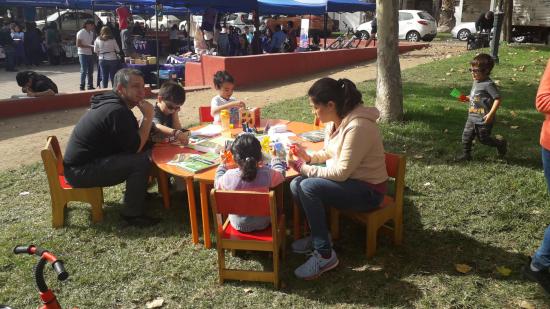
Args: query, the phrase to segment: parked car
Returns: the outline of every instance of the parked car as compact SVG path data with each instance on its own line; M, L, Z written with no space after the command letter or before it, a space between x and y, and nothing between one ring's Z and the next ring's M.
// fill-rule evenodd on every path
M132 19L135 25L136 24L140 23L143 24L145 27L146 21L144 18L139 15L132 15Z
M432 41L437 34L437 28L435 19L428 13L424 11L414 10L399 10L399 25L398 38L416 42L421 40L426 41ZM371 33L371 25L372 21L369 21L358 26L354 31L360 31L363 37L370 37Z
M162 15L158 20L158 27L160 31L164 31L171 28L174 24L179 26L180 22L180 20L176 17L172 15ZM151 29L156 29L156 16L152 16L149 20L146 21L146 27L150 28Z
M457 39L462 41L466 41L471 33L476 33L475 22L464 22L456 25L451 31L452 36ZM521 43L531 41L532 37L527 33L523 32L519 34L515 26L512 30L512 40L517 43Z
M245 26L247 26L252 29L254 29L254 24L252 19L252 15L248 13L234 13L232 14L228 14L224 19L226 23L228 26L232 26L238 28L242 31L243 30Z
M103 24L107 24L109 22L114 23L115 21L115 16L113 12L105 11L98 11L94 13L99 17Z
M81 29L85 21L88 20L93 19L96 24L100 19L97 15L93 16L91 11L64 10L57 13L57 12L48 16L45 20L40 20L36 22L37 28L41 30L49 23L55 21L59 28L61 25L63 31L68 31L75 32Z

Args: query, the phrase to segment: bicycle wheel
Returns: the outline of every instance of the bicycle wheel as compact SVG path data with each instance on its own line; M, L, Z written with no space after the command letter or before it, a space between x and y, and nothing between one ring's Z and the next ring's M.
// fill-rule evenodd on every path
M342 42L340 38L338 38L338 39L330 44L327 48L330 49L340 49L341 47Z

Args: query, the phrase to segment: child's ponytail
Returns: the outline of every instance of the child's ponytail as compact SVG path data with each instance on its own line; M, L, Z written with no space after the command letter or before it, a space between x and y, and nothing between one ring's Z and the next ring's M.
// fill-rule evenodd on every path
M240 134L235 140L232 145L231 149L234 159L241 171L241 179L247 182L253 181L257 175L258 163L262 160L261 143L251 134Z

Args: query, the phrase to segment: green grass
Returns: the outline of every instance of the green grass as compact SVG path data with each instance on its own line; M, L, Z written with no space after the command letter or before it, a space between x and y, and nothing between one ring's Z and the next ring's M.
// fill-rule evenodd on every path
M165 212L158 197L150 202L153 214L163 218L163 225L142 230L122 227L118 215L123 186L105 189L105 221L94 226L90 222L90 211L88 205L76 204L70 206L64 228L56 230L50 228L49 190L42 167L38 164L0 173L0 301L16 308L33 308L39 303L30 275L35 259L28 256L15 256L10 252L14 245L34 243L49 249L65 261L71 276L66 283L55 282L49 269L48 278L62 305L83 308L143 308L146 301L162 296L166 308L191 307L339 307L397 307L408 308L517 307L522 300L540 307L550 306L547 296L537 285L523 280L519 271L527 256L535 250L550 219L545 183L541 169L538 138L542 117L532 108L539 78L550 53L549 49L503 46L501 50L501 63L493 71L493 80L499 80L503 99L494 132L508 139L510 147L506 160L499 160L494 149L478 144L474 149L475 162L457 165L451 161L461 150L460 139L467 109L448 95L455 87L467 93L471 88L471 79L467 69L473 52L434 63L429 63L403 72L405 120L402 124L382 124L386 150L408 154L404 246L394 247L382 237L375 259L367 261L364 255L364 228L347 221L343 224L342 239L335 244L341 263L337 269L315 281L305 282L295 279L292 272L305 258L290 253L283 265L284 288L278 291L268 284L230 282L220 286L217 282L217 259L215 249L207 250L191 244L189 221L183 194L172 195L173 208ZM267 116L313 121L304 97L270 105L261 113ZM231 264L259 268L270 263L266 255L252 254L229 259ZM375 81L359 84L366 105L372 105L375 97ZM474 267L470 274L460 274L454 268L458 262ZM510 268L513 272L507 278L496 271L499 266ZM29 190L29 195L18 194Z

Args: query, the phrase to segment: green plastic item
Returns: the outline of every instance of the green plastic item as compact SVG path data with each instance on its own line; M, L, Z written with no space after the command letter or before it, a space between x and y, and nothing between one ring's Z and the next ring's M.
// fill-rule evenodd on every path
M459 89L454 88L451 92L450 95L453 97L458 98L462 95L461 91L457 90Z

